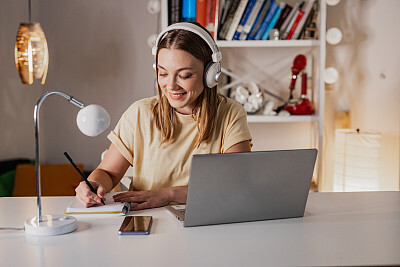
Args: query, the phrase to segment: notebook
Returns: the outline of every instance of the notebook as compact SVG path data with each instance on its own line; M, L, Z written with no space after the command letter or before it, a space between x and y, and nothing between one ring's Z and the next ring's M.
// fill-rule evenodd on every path
M114 202L113 198L112 196L121 192L111 192L105 194L105 205L101 204L95 205L88 208L84 208L79 202L76 197L74 199L69 205L63 214L71 215L86 214L104 214L125 215L130 209L130 203L126 202Z
M182 205L173 205L165 207L177 217L184 222L184 227L243 222L300 217L304 216L304 212L307 200L317 154L317 149L298 149L296 150L282 150L238 153L194 155L192 159L186 206Z

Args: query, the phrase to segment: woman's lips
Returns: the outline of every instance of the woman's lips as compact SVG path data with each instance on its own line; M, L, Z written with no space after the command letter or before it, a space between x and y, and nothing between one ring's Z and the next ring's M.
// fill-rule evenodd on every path
M173 93L169 92L169 95L171 99L175 100L179 100L183 98L187 93L188 92L177 93Z

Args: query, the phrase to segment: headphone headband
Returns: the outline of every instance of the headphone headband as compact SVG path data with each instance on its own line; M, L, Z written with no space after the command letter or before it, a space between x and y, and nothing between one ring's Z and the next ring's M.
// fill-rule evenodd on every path
M222 59L222 55L217 46L213 38L206 32L200 27L192 23L184 22L180 22L182 23L176 23L169 26L162 31L160 33L157 37L154 47L152 49L152 54L155 56L157 52L159 42L162 40L169 31L177 29L181 29L189 31L193 33L194 33L200 37L205 41L212 51L212 58L213 62L218 63Z

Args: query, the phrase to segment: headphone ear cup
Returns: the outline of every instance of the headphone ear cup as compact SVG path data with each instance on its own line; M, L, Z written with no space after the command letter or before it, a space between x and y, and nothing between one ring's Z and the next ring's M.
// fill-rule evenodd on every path
M206 67L204 73L204 83L208 88L212 88L218 84L218 79L220 75L221 72L219 63L211 62Z

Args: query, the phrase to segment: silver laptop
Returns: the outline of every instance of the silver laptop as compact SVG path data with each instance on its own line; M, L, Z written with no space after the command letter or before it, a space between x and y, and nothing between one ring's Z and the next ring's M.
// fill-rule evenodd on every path
M317 153L317 149L300 149L298 150L285 150L219 154L194 155L192 159L187 199L186 205L172 205L166 207L180 219L184 221L184 227L193 226L243 222L262 220L303 217L314 169Z

